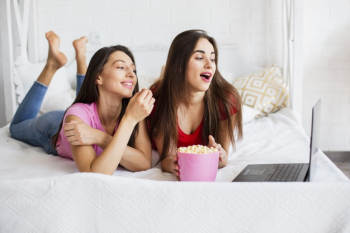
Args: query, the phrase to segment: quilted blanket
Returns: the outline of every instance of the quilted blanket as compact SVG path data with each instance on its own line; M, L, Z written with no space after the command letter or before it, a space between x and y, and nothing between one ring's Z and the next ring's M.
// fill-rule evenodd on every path
M113 176L85 173L79 173L73 161L46 154L41 148L35 148L9 137L8 127L0 128L0 232L350 232L350 182L334 164L320 150L317 154L318 162L312 183L232 183L233 178L248 164L259 163L308 162L309 150L309 139L289 108L253 121L244 125L244 139L236 145L235 149L230 148L228 165L218 171L216 182L211 183L201 182L177 182L172 174L162 172L158 165L147 171L134 173L118 168ZM154 164L159 156L154 150L153 155Z

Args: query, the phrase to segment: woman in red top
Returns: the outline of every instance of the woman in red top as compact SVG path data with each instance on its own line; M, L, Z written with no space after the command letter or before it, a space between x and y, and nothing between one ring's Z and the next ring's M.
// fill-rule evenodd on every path
M218 50L214 38L208 36L206 32L201 30L190 30L181 33L173 40L169 52L163 76L151 88L156 100L155 106L151 114L148 119L152 137L155 143L160 156L161 166L164 171L174 173L178 178L179 174L179 168L177 162L177 147L186 146L201 144L220 149L219 168L226 166L228 160L227 155L230 143L234 146L236 140L234 134L236 129L239 141L243 136L242 128L241 99L236 89L222 77L217 68Z

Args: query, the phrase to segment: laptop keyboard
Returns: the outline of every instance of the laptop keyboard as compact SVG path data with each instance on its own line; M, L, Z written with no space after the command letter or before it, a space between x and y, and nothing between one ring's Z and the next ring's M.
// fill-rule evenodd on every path
M265 181L269 181L273 182L275 181L280 182L287 181L295 181L301 169L303 164L279 164L277 168L274 173L269 175L265 180Z

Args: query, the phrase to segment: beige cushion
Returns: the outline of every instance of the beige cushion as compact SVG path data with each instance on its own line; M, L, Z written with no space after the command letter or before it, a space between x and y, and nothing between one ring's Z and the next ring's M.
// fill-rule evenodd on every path
M236 79L234 80L233 84L240 94L241 95L243 104L251 107L265 114L271 113L281 108L289 106L289 93L287 85L283 79L281 69L275 66L270 66L261 71L256 72Z

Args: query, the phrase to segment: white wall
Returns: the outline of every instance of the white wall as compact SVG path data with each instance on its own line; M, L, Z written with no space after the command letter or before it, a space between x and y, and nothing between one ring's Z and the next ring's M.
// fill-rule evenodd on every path
M54 30L61 38L62 49L73 55L73 50L71 44L72 40L93 31L100 31L103 35L103 43L97 46L89 45L88 50L94 51L102 46L120 43L132 48L144 46L150 43L162 43L168 47L175 35L184 30L192 28L200 28L208 31L210 35L217 39L219 45L231 45L239 47L242 55L250 63L261 66L265 66L275 63L281 66L282 60L282 53L281 0L141 0L102 0L98 1L86 0L37 0L39 55L40 60L45 60L47 53L47 43L44 37L44 33L49 30ZM304 49L303 118L302 122L306 132L310 133L311 108L318 98L322 97L321 149L326 150L350 150L350 0L304 0Z
M96 46L89 45L89 50L96 50L102 46L115 44L119 43L133 48L147 45L151 43L158 43L168 46L176 35L184 30L197 28L207 30L210 35L217 39L218 45L237 45L247 61L262 66L267 66L273 63L281 64L282 50L282 37L281 33L282 27L281 0L275 0L193 0L114 0L88 1L38 0L37 6L38 22L38 36L40 51L39 60L45 59L47 52L47 43L44 37L44 33L49 30L55 30L62 38L62 48L71 49L71 41L83 35L88 35L92 31L99 31L103 33L103 44Z
M321 134L320 141L321 149L325 151L349 151L350 149L350 0L304 0L304 52L303 93L303 125L308 134L310 131L311 106L316 102L318 98L322 98Z

